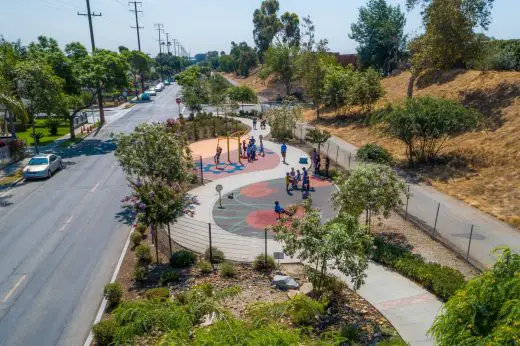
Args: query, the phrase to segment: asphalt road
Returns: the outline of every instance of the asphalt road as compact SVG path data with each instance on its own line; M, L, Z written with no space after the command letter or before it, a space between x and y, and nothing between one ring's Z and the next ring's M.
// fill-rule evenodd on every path
M110 280L129 232L132 220L123 211L120 201L129 191L124 175L114 157L115 146L110 139L110 133L129 132L139 123L161 121L179 114L175 100L179 87L173 84L153 98L153 102L137 105L123 117L104 127L96 134L83 141L74 148L61 152L66 168L47 180L22 183L0 195L0 345L83 345L102 300L103 286Z

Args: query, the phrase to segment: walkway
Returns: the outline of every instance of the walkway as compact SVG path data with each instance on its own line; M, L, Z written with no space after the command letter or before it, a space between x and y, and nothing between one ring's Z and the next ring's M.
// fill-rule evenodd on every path
M234 260L251 261L257 255L264 252L265 241L262 239L242 236L231 233L215 225L213 214L214 205L218 202L219 196L215 189L218 184L223 185L222 197L226 198L229 193L242 187L252 184L281 178L292 167L301 169L302 165L295 164L303 153L300 149L289 147L287 158L289 165L279 164L275 169L258 171L225 177L192 190L192 193L198 197L201 205L195 206L195 217L182 217L172 227L172 238L180 244L196 252L204 252L209 245L209 224L211 224L212 244L225 252L227 258ZM396 273L372 262L368 267L366 282L358 291L361 296L377 308L392 324L404 339L412 345L433 345L433 340L427 335L427 331L443 304L435 296L416 284ZM276 251L281 252L281 245L272 239L267 239L267 252L271 254ZM278 154L280 145L272 142L264 141L265 147ZM259 134L267 135L270 128L264 131L251 131L257 139ZM349 283L348 279L339 273L334 273L339 277ZM245 123L251 125L249 119L239 119ZM290 258L285 258L282 262L297 261Z

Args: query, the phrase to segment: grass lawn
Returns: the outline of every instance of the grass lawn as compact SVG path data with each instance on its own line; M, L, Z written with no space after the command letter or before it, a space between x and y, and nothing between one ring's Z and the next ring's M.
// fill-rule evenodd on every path
M50 136L49 129L46 125L47 119L35 119L35 132L42 132L45 136L40 139L40 146L48 145L54 142L55 140L60 138L69 133L69 123L65 120L60 122L60 124L58 127L58 133L54 136ZM34 140L31 136L32 132L32 128L30 127L25 131L16 133L17 137L25 141L27 145L34 146Z

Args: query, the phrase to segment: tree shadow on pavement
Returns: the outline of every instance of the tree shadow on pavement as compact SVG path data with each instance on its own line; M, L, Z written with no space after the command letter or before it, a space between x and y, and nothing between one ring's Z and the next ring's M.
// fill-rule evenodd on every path
M11 195L7 195L5 196L0 196L0 208L4 207L8 207L9 206L13 204L8 200L13 196Z
M135 216L132 209L130 208L124 208L124 209L117 213L116 213L115 217L119 222L124 224L127 225L132 225L135 218Z
M102 140L98 139L86 139L71 148L63 149L57 153L63 158L66 159L83 156L87 156L104 155L115 151L116 147L116 143L111 139Z

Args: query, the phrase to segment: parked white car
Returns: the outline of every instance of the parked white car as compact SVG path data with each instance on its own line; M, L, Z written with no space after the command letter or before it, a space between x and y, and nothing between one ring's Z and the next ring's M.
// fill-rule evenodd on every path
M159 92L163 91L164 87L165 86L161 83L160 83L156 85L154 89L158 92Z
M47 154L43 155L38 155L31 158L27 165L23 170L23 176L25 179L50 178L53 173L58 170L63 168L63 163L61 157L54 154Z
M156 96L157 94L155 88L151 88L147 91L146 92L151 96Z

